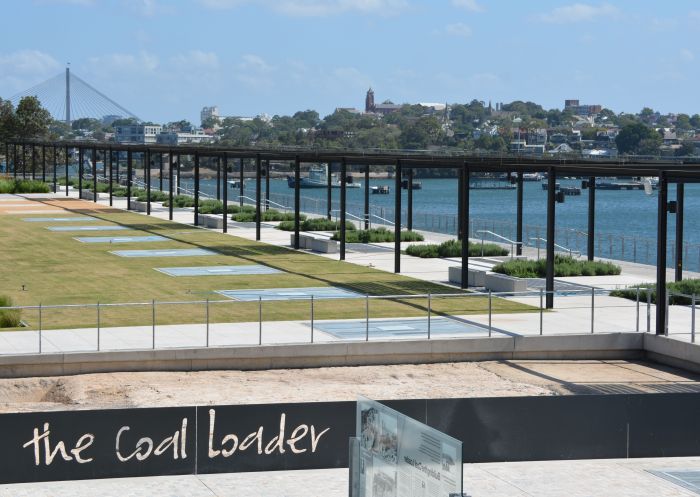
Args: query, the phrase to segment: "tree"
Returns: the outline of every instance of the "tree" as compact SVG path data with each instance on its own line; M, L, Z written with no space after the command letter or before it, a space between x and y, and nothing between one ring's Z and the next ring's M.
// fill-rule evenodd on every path
M700 129L700 114L694 114L690 119L690 123L693 127L693 128L697 130Z
M677 130L686 131L693 129L693 127L691 123L690 118L687 114L678 114L676 119L675 126Z
M652 155L657 153L662 141L661 136L653 129L641 123L629 124L623 127L616 138L616 143L620 154L639 154Z
M211 116L207 118L201 123L202 128L207 129L213 129L219 126L220 125L220 121L219 117Z
M27 97L23 97L20 101L15 112L16 128L16 132L19 137L24 139L37 138L47 135L49 126L52 120L50 113L42 107L40 102L37 97L31 96Z
M80 130L97 131L102 129L102 123L100 120L92 118L81 118L72 121L71 126L73 130Z
M696 150L695 145L691 140L683 141L680 148L676 150L675 155L677 156L684 157L696 155Z
M0 97L0 142L5 142L16 134L16 124L14 110L12 103L7 100L2 100Z

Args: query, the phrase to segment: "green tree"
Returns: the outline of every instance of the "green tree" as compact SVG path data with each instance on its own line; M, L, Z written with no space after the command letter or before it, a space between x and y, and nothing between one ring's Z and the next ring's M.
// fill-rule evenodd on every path
M690 120L690 116L686 114L678 114L676 121L675 126L677 130L686 131L693 129L693 127Z
M81 118L72 121L71 126L73 130L80 130L97 131L102 129L102 123L100 120L92 118Z
M700 129L700 114L694 114L690 119L690 123L696 131Z
M675 155L677 156L684 157L696 155L696 148L694 143L689 140L685 140L687 141L683 141L680 148L676 150Z
M662 141L661 136L653 129L641 123L629 124L623 127L616 138L616 143L620 154L637 154L652 155L657 153Z
M50 113L42 107L40 102L37 97L31 96L27 97L23 97L20 101L15 112L16 130L17 135L21 138L28 139L41 137L47 135L49 126L52 120Z
M202 128L207 129L212 129L220 125L220 119L216 117L212 116L204 120L201 124Z
M9 100L2 100L0 97L0 142L4 143L16 134L16 123L13 105Z

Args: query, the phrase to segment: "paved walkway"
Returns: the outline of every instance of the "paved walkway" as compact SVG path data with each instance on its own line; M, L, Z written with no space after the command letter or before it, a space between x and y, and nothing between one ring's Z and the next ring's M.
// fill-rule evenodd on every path
M464 464L464 492L471 497L690 497L699 494L651 473L660 470L700 470L700 457L684 458L597 460L475 464ZM191 497L346 497L348 493L348 469L343 469L152 477L0 485L0 497Z

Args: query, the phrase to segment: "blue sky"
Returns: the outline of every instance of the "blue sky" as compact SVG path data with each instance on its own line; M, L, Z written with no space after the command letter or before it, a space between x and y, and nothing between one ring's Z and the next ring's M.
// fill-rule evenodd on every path
M549 108L562 107L564 98L578 98L583 103L599 103L614 110L632 112L648 105L663 112L700 113L698 86L700 79L700 3L696 0L626 0L602 2L543 0L8 0L3 3L3 22L0 31L0 96L7 98L62 71L68 60L75 73L144 119L162 122L184 118L197 122L202 105L218 105L223 115L288 114L297 110L316 109L324 116L339 106L363 107L365 90L372 85L378 101L411 102L447 102L532 100Z

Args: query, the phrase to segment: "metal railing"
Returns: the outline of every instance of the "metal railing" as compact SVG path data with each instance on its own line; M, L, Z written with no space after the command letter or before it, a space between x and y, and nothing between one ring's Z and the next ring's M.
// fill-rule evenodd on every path
M574 333L642 332L641 322L646 306L646 332L652 332L652 289L635 288L635 300L609 299L609 291L597 287L579 288L548 292L543 289L520 292L492 292L398 295L368 295L338 299L287 296L284 301L259 297L249 301L204 299L183 301L147 301L126 303L69 304L1 307L0 312L19 311L24 319L24 329L0 335L0 354L45 353L47 343L54 349L65 351L60 345L62 333L73 333L66 344L79 338L83 345L80 350L121 350L154 348L262 345L268 343L314 343L319 341L386 339L387 330L416 328L410 339L436 339L490 337L496 332L501 336ZM679 316L674 316L672 331L666 326L664 333L682 338L690 332L690 342L695 343L697 296L674 293L673 297L689 297L691 305L670 305ZM526 305L516 331L498 328L499 316L507 316L506 327L512 326L513 314L501 314L496 302L507 298ZM27 345L26 333L37 333L35 345L24 351L3 351L5 339ZM288 326L283 337L277 325L265 338L265 325L281 320L295 322L304 326ZM341 301L350 302L354 315L348 319L346 313L339 317L336 309ZM381 302L406 305L406 314L388 312ZM550 293L557 297L553 313L544 308L545 298ZM132 342L133 346L105 347L105 342L114 342L116 333L120 344ZM279 316L280 305L288 305L293 316ZM71 323L70 315L76 313L80 323ZM396 340L407 337L400 333L387 339ZM242 320L242 316L257 316L256 320ZM188 332L191 337L190 344L182 341ZM335 336L331 328L339 326L340 334ZM274 314L273 319L265 320L266 313ZM191 319L195 311L202 319ZM178 319L177 310L186 319ZM599 314L607 310L602 319ZM217 343L211 344L214 335Z
M554 247L564 252L568 252L570 257L575 254L577 257L581 257L581 252L573 250L573 249L565 247L561 245L554 243ZM536 241L537 255L538 261L540 258L540 242L547 243L547 239L539 237L533 237L528 239L531 241Z
M491 231L485 230L477 230L476 233L481 235L481 256L484 257L484 245L485 239L484 235L489 235L499 240L511 245L510 254L511 258L513 258L516 246L523 245L523 242L514 241L500 235Z

